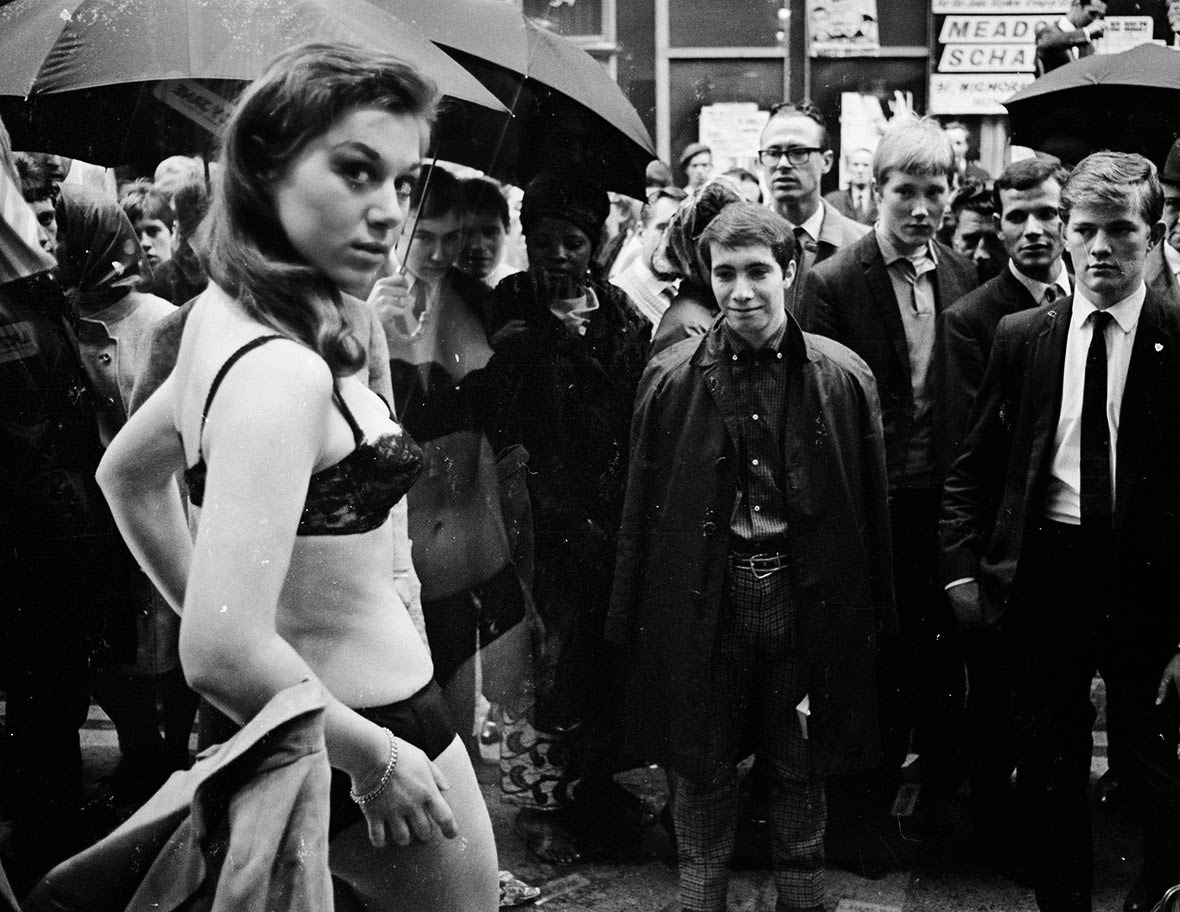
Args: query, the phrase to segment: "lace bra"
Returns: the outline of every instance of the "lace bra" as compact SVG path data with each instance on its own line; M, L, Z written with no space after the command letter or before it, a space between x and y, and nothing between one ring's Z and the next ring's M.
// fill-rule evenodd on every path
M404 431L383 434L367 442L361 429L334 384L333 399L352 431L356 447L339 461L310 475L307 497L297 530L297 535L340 535L367 532L382 525L393 507L413 485L421 471L422 451ZM221 367L211 385L201 420L202 434L215 393L230 368L245 354L268 341L288 337L274 334L255 338L234 352ZM198 451L198 462L184 471L191 504L200 507L203 503L207 469L203 455Z

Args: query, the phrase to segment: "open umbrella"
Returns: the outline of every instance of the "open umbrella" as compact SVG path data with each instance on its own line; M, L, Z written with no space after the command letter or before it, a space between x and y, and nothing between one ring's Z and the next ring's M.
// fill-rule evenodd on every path
M601 64L576 44L533 23L515 4L494 0L368 0L413 25L471 71L513 111L514 117L503 136L481 150L486 160L481 169L522 185L535 173L545 170L578 173L599 178L608 188L637 197L643 196L645 165L656 157L651 137L635 109ZM473 150L467 158L478 158L479 151Z
M1104 149L1142 153L1160 166L1174 138L1180 133L1180 51L1151 44L1145 44L1114 55L1091 55L1053 70L1006 101L1013 142L1058 154L1070 163L1095 150Z
M360 0L56 0L16 0L0 9L0 95L13 96L0 102L0 110L18 148L59 152L101 164L150 163L180 148L157 148L161 132L183 120L212 131L230 110L228 100L277 53L300 42L344 40L392 53L432 76L449 98L462 102L453 113L461 119L473 110L506 112L502 104L469 73L403 21Z

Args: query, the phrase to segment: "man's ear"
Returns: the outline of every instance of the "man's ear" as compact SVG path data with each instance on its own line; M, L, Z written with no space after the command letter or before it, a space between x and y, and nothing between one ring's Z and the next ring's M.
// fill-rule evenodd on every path
M997 236L1002 239L1003 238L1002 229L1002 221L1000 213L993 213L992 217L993 227Z
M1153 248L1164 240L1167 233L1166 224L1162 221L1157 221L1152 227L1150 233L1149 247Z
M826 174L826 173L830 172L834 162L834 155L833 151L829 149L822 152L822 158L823 164L822 173Z
M789 289L793 283L797 272L797 266L796 262L793 258L788 264L786 269L784 270L783 285L784 290Z

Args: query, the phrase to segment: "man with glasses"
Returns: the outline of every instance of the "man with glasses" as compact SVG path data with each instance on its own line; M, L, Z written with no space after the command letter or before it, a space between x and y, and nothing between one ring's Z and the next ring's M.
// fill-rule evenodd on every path
M792 225L797 243L796 257L798 274L787 306L793 311L805 287L807 271L815 264L824 261L838 249L851 243L866 234L870 228L844 216L821 197L821 178L832 169L833 155L823 114L810 101L782 103L773 107L762 135L759 159L772 199L772 208Z

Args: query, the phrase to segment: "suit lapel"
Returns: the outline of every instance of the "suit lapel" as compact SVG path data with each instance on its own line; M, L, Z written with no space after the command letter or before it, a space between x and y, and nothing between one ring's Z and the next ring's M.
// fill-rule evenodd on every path
M874 303L879 309L896 354L905 376L909 377L909 360L908 347L899 308L881 251L874 234L870 233L866 238L862 261L865 272L865 280Z
M1047 469L1061 406L1064 362L1067 336L1072 310L1072 300L1062 303L1046 312L1024 378L1024 394L1029 400L1028 405L1034 418L1030 451L1028 478L1026 482L1026 502L1030 501L1033 494L1034 480L1041 478Z
M1140 465L1149 444L1150 433L1157 419L1153 415L1156 409L1166 365L1173 363L1177 355L1172 339L1161 329L1161 307L1150 291L1142 309L1132 349L1120 412L1117 443L1115 524L1116 532L1122 529Z

